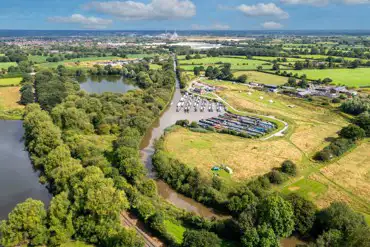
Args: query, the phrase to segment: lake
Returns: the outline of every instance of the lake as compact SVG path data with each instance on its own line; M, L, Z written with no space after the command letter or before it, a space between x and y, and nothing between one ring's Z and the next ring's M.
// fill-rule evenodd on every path
M89 93L95 93L100 94L106 92L126 93L127 91L132 90L138 89L139 88L132 83L120 76L91 76L89 77L81 78L77 78L80 83L80 88L85 91Z
M28 198L38 199L42 201L47 205L51 199L51 196L45 186L39 183L38 173L34 171L33 167L29 158L28 153L25 149L23 138L24 130L22 125L22 121L16 121L0 120L0 200L0 219L6 219L9 213L15 206L17 204L24 201Z

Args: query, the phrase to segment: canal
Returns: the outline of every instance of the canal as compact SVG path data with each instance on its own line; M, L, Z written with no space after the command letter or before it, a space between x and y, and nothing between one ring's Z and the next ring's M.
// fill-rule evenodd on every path
M140 147L142 160L146 167L151 178L157 178L152 164L152 157L155 151L154 146L154 141L162 136L166 128L176 123L176 121L186 119L190 121L198 121L202 119L217 116L221 113L219 112L210 112L206 111L202 112L196 112L184 113L184 111L176 111L177 105L182 96L181 93L180 84L178 79L176 76L176 84L174 94L170 104L169 104L167 108L152 125L143 138ZM167 184L161 180L157 180L158 194L177 207L197 214L201 216L209 218L217 215L212 209L208 208L192 199L184 196L178 193ZM175 64L175 71L176 69L176 62Z

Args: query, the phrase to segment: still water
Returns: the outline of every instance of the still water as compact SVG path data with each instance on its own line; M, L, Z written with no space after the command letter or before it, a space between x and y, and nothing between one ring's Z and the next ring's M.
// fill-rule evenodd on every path
M35 172L28 156L28 152L25 149L23 138L24 130L22 125L22 121L16 121L0 120L0 202L0 219L6 219L8 214L15 206L17 204L29 198L40 200L47 204L49 203L51 196L43 185L39 183L37 171Z
M100 94L106 92L110 92L125 93L130 90L134 90L138 88L132 83L120 76L89 76L91 77L77 78L80 83L80 88L85 91L89 93L95 93Z

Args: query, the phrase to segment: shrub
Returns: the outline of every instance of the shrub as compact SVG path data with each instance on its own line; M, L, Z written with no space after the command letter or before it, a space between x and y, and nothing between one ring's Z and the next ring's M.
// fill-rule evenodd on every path
M268 178L271 183L276 184L282 184L284 181L285 180L283 176L279 171L275 170L272 171L267 174L267 176Z
M187 120L177 120L175 124L180 126L185 127L189 126L189 121Z
M360 127L365 131L366 136L370 137L370 113L368 112L366 112L361 114L355 119L354 123Z
M363 139L365 136L365 132L362 128L352 124L350 125L345 127L340 131L339 136L345 138L355 140Z
M340 98L334 98L333 100L332 98L332 103L336 103L336 104L341 102Z
M281 169L282 172L290 175L295 176L297 173L297 168L296 164L289 160L287 160L283 162Z
M197 122L195 121L193 121L190 125L191 128L198 128L199 126Z

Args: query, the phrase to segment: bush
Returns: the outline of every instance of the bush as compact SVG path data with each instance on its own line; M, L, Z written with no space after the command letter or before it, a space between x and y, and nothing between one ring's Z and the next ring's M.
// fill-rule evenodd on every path
M276 184L282 184L284 181L285 180L283 176L279 171L275 170L272 171L267 174L267 176L268 178L271 183Z
M341 102L340 98L334 98L333 100L332 98L332 103L335 103L336 104Z
M362 128L352 124L348 126L343 128L342 129L339 134L339 136L345 138L355 140L363 139L365 136L365 132Z
M193 121L190 125L191 128L198 128L199 126L197 122L195 121Z
M360 127L364 130L367 137L370 137L370 113L368 112L366 112L361 114L355 119L354 123Z
M185 127L189 126L189 121L187 120L177 120L175 124L180 126Z
M317 153L316 154L314 157L315 160L322 161L328 161L334 156L327 150L324 150L320 151Z
M297 168L296 164L295 164L291 161L289 160L287 160L283 162L281 169L282 172L290 175L295 176L297 173Z

